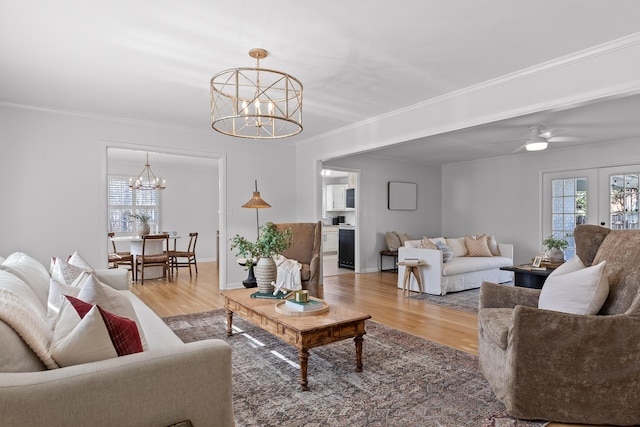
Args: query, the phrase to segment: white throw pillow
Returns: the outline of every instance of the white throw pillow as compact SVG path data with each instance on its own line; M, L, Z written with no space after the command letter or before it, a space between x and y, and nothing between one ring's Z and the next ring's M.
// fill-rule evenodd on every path
M467 249L464 238L446 238L446 245L453 250L453 257L462 257L466 256L468 252Z
M62 302L62 297L65 295L70 295L76 297L80 291L80 288L69 285L63 284L52 278L50 281L50 285L48 299L47 318L47 322L51 329L55 327L56 320L58 316Z
M103 360L142 351L142 347L133 321L119 317L107 312L96 305L92 305L70 296L65 296L63 300L51 342L50 352L52 357L61 367Z
M59 283L69 285L71 285L77 278L86 271L82 268L69 263L59 258L56 258L51 270L51 277Z
M607 298L609 291L609 285L606 273L606 260L595 266L579 268L582 263L579 259L572 262L573 258L548 276L541 291L538 303L538 308L576 314L597 314Z
M85 271L89 273L95 273L95 269L85 260L80 255L76 250L69 258L68 261L69 264L76 266L83 269Z
M139 320L129 298L124 294L99 281L92 273L82 286L76 298L91 304L97 304L103 309L118 316L133 320L137 325L141 340L144 349L148 351L148 346Z

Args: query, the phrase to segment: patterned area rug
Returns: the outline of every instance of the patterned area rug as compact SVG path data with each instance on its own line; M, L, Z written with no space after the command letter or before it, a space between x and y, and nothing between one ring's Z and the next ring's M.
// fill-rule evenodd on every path
M479 370L477 357L387 327L368 320L363 352L364 372L355 372L355 345L351 339L311 350L308 371L310 392L299 391L299 371L297 350L239 317L234 315L234 336L227 337L224 309L214 311L164 318L165 322L185 343L214 337L223 339L233 346L233 401L237 426L350 426L425 426L538 427L546 424L512 419L506 415L504 407L494 396Z
M433 295L425 293L411 296L412 299L423 301L428 303L442 306L468 312L474 313L478 313L479 295L480 288L472 289L458 292L448 293L445 295Z

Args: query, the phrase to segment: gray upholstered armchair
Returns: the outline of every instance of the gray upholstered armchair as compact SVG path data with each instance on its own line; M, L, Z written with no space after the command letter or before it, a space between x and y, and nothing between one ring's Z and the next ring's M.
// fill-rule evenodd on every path
M293 242L291 247L282 253L285 258L297 260L302 265L301 276L302 288L309 291L309 294L318 297L318 286L320 278L320 261L321 239L322 227L320 222L315 223L286 223L276 224L279 230L284 230L289 227L292 229L293 237Z
M598 315L578 315L537 309L539 290L484 283L481 288L479 317L479 357L482 370L497 396L505 405L510 415L522 419L538 419L569 423L631 425L640 424L640 230L612 230L592 225L580 225L574 232L578 256L586 266L595 265L604 260L610 289L608 297Z

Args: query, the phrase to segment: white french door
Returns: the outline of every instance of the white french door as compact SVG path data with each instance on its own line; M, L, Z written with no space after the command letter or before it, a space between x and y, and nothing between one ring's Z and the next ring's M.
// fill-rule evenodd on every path
M635 229L639 228L638 207L638 178L640 174L640 165L631 165L629 166L623 166L603 168L599 169L599 220L598 224L614 229Z
M598 224L613 229L639 229L639 188L640 164L630 165L543 173L542 182L542 239L552 235L556 237L568 237L570 245L567 255L571 255L573 247L572 231L575 226L583 223L590 224Z

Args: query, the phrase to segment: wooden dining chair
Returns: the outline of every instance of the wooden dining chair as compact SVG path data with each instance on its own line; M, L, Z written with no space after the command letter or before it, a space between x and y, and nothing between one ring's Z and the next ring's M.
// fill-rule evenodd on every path
M133 264L133 255L129 252L119 252L117 251L115 242L112 237L115 237L115 233L109 231L108 236L112 246L112 251L108 255L108 268L118 268L121 264L131 270L131 275L133 281L135 277L135 272Z
M190 236L188 247L186 251L176 251L176 242L174 239L174 249L170 253L170 262L172 274L175 267L176 270L181 267L188 267L189 269L190 277L192 277L191 265L194 265L196 274L198 274L198 271L195 250L198 236L198 232L193 232L188 234Z
M163 267L163 278L168 278L170 282L172 280L169 259L169 235L165 233L166 234L150 235L146 235L142 236L143 241L142 246L142 253L135 258L135 263L136 277L141 272L141 284L144 284L144 274L145 268L156 267ZM147 242L159 241L160 240L164 240L161 253L153 254L147 254Z

